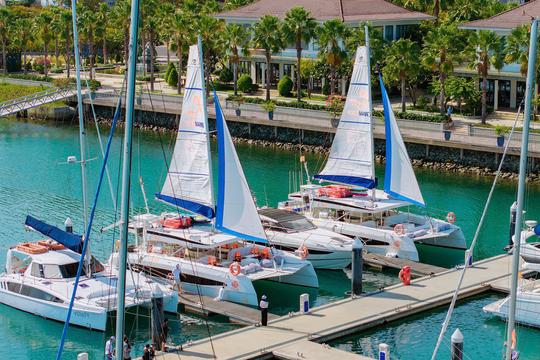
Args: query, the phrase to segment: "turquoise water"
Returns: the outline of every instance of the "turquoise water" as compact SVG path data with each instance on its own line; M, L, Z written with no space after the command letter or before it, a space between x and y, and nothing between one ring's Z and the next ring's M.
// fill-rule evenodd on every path
M74 220L76 230L81 232L81 210L80 167L64 164L68 155L78 155L78 133L75 127L47 124L18 122L0 118L0 246L0 264L5 264L5 254L8 247L24 239L37 238L35 234L26 232L22 224L27 213L60 226L68 215ZM420 168L416 173L431 213L444 214L449 210L455 212L468 240L472 237L491 183L491 179L432 172ZM50 359L56 350L62 328L61 324L41 319L0 305L0 337L6 345L0 347L0 357L14 359ZM299 168L298 153L238 145L238 152L250 184L260 204L274 205L280 200L285 199L289 189L289 171ZM339 342L340 346L350 346L353 351L369 354L370 347L382 339L392 345L393 352L404 359L425 357L409 357L410 354L427 354L434 345L433 335L440 327L439 310L401 323L397 323ZM137 178L142 175L149 198L160 189L166 171L165 160L171 153L171 134L161 135L135 132L132 191L133 212L139 211L144 204ZM515 196L515 183L502 183L498 188L483 232L479 240L477 256L481 258L498 254L507 243L508 221L508 209ZM490 349L489 354L498 354L500 348L494 349L503 337L498 334L504 332L504 323L482 315L478 302L487 303L493 298L481 298L458 307L464 315L453 320L458 326L474 319L492 330L476 332L487 341L470 341L466 346L472 353L481 354L484 349ZM171 318L171 331L173 342L179 343L236 328L218 318L205 320L181 314L178 318ZM106 334L71 328L66 346L65 359L74 359L77 352L88 351L94 360L101 357L105 337L112 333L112 328ZM320 271L319 276L321 289L309 292L315 306L340 298L349 287L349 281L344 273L339 271ZM306 289L262 284L271 301L271 311L283 314L296 308L298 295ZM150 337L148 322L144 316L130 316L127 327L129 336L137 343L136 353ZM100 199L94 228L98 229L114 222L114 211L110 194L105 186ZM463 253L445 253L425 248L421 249L421 260L443 266L452 266L462 261ZM113 233L92 233L92 250L100 259L107 259L115 241ZM364 289L368 291L396 282L395 273L366 272ZM116 136L112 149L110 168L115 192L120 168L121 136ZM90 194L93 194L100 163L98 159L88 164ZM94 131L89 130L89 158L97 158L99 153ZM400 329L405 327L423 335L428 329L431 336L417 336L410 340L402 338ZM531 346L540 343L540 332L524 328L523 333L529 334ZM527 213L528 218L540 218L540 208L532 201ZM323 164L323 157L311 155L308 159L312 171ZM154 211L166 210L165 206L150 199L150 208ZM532 200L540 194L539 188L530 188L527 197Z

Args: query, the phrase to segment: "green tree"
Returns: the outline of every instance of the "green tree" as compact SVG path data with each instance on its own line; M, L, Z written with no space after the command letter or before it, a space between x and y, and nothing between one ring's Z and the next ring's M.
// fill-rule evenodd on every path
M302 82L301 61L303 48L302 47L302 41L309 43L314 38L317 28L317 24L315 20L308 11L307 11L302 7L295 7L288 11L285 17L283 29L285 40L290 43L294 43L296 48L297 58L296 72L297 76L296 80L297 100L301 102L301 90Z
M185 51L190 43L195 40L193 33L194 32L192 18L193 14L185 9L178 9L175 13L172 20L172 30L173 48L175 49L178 60L177 73L178 71L177 82L177 90L178 94L181 94L182 88L181 80L183 75L183 56Z
M527 73L528 63L528 55L530 36L529 32L530 28L530 25L523 25L513 29L507 39L505 51L505 59L504 59L506 63L518 63L520 66L520 72L524 77Z
M64 25L62 22L62 9L58 7L51 7L51 11L52 21L50 25L52 34L54 41L54 47L55 65L56 69L60 67L60 45L61 35L64 30Z
M97 34L95 35L100 39L102 43L102 47L103 63L107 64L108 60L107 41L107 37L109 25L109 16L110 8L108 4L104 2L99 4L96 14L96 18L98 23L98 26L96 30Z
M89 69L90 79L93 80L93 74L95 62L95 54L96 34L98 31L97 15L96 10L82 4L80 7L78 20L79 24L79 31L83 38L86 42L88 46L89 54Z
M48 63L49 45L53 37L51 33L51 27L52 17L49 11L46 10L39 13L36 18L34 24L38 37L43 45L44 55L44 74L46 78L48 75Z
M480 96L475 80L463 77L451 76L447 80L447 87L446 91L450 99L456 102L458 108L461 113L463 101L470 105L474 105L474 104Z
M222 21L217 19L212 15L216 4L214 1L208 1L203 8L203 14L198 16L195 26L196 31L200 34L203 46L203 56L205 75L207 84L211 83L210 75L216 70L216 66L221 60L224 53L223 39L215 34L223 34L225 25ZM206 96L209 97L210 86L206 86Z
M67 73L67 78L70 78L71 63L72 45L73 28L72 25L72 15L70 11L63 8L60 16L61 23L63 24L63 28L61 31L61 35L64 41L65 47L64 53L64 57L66 65Z
M383 58L385 41L384 40L382 30L373 26L369 23L361 22L359 26L351 31L345 42L348 52L352 57L356 53L356 49L360 46L365 46L365 25L369 26L368 27L369 42L370 52L371 64L375 64L382 62ZM376 67L372 65L372 71L374 71Z
M30 44L31 46L32 32L32 24L30 19L24 17L20 17L15 20L14 27L14 31L13 38L20 49L22 53L23 57L23 71L25 75L27 72L27 66L26 68L27 60L27 54Z
M330 68L330 94L333 95L336 93L337 68L346 58L346 52L343 47L345 40L348 36L348 31L344 24L338 19L334 19L325 22L318 30L318 43L320 47L320 53Z
M240 59L239 52L240 47L246 54L249 41L249 33L242 25L238 24L229 24L225 27L224 40L225 44L225 48L230 49L231 53L229 57L230 61L233 65L233 75L234 91L234 95L238 95L238 64Z
M455 25L451 24L440 24L430 29L424 38L424 46L421 52L421 61L424 66L437 74L439 81L439 90L440 112L443 113L446 111L445 106L445 82L448 76L453 72L454 66L462 60L464 55L463 50L465 46L464 42L465 34L459 31Z
M150 90L154 92L154 85L155 81L154 77L155 63L155 44L157 40L157 30L161 21L161 17L158 9L158 3L154 0L145 0L142 5L143 15L143 32L147 35L143 38L146 40L142 43L147 43L149 47L150 59L149 58L150 66Z
M9 36L9 29L12 19L12 15L10 11L7 7L2 7L0 10L0 40L2 44L2 60L3 72L6 76L7 72L6 48Z
M390 80L399 82L401 90L401 111L406 112L406 102L407 80L410 78L414 78L418 73L420 68L419 63L419 54L420 50L418 44L408 39L404 39L402 38L392 43L385 49L385 64L383 70L384 77Z
M504 39L492 31L483 31L473 32L469 42L472 61L470 62L470 66L476 69L479 75L482 79L481 89L482 119L482 124L486 124L487 114L487 91L488 75L491 67L497 70L501 69L504 63Z
M124 62L127 66L129 55L129 35L130 19L131 5L130 0L117 0L113 8L112 13L112 22L118 26L122 29L123 37L123 44Z
M272 77L272 69L271 62L272 54L279 51L283 48L284 44L280 20L276 17L268 15L265 15L253 26L252 47L256 49L260 49L264 50L266 62L266 101L270 101L270 85Z

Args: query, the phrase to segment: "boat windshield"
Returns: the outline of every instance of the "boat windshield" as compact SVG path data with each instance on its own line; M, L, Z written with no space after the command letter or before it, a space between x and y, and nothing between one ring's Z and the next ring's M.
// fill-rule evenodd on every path
M310 222L307 218L296 218L298 219L293 219L279 222L279 225L287 230L302 231L312 230L316 228L314 224Z
M64 264L59 266L61 274L63 278L72 278L76 277L79 264L77 261L72 263ZM104 269L103 265L93 256L91 261L92 267L92 273L102 272ZM86 260L82 270L81 275L86 275Z

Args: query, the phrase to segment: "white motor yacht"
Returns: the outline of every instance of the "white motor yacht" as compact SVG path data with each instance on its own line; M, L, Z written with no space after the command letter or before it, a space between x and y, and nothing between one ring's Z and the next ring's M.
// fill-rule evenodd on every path
M281 203L279 207L300 212L306 216L318 226L345 235L362 239L368 251L394 257L398 257L418 261L419 259L415 243L462 250L467 249L464 236L460 228L453 224L456 215L449 212L445 221L404 211L403 208L413 206L425 207L425 203L388 97L381 77L380 81L385 116L386 162L384 185L384 191L376 189L378 181L375 171L370 66L368 47L360 46L357 50L348 94L327 162L322 170L312 178L336 184L327 186L312 184L305 161L301 160L304 164L308 181L308 185L301 185L299 191L290 194L288 201Z
M294 212L282 209L264 208L259 210L259 214L261 218L267 236L272 245L279 249L296 252L305 257L312 263L314 268L319 269L339 270L348 267L352 260L352 244L353 240L337 233L317 226L304 216Z
M45 318L65 322L80 259L80 254L67 248L60 244L51 240L22 243L10 248L7 253L6 272L0 274L0 303ZM117 271L115 266L100 263L96 258L92 258L92 273L90 277L83 272L78 288L73 308L70 324L96 330L105 331L109 314L116 310L116 293ZM126 307L149 305L153 296L164 296L164 311L176 313L178 301L177 294L164 282L152 280L143 274L128 272L126 279Z

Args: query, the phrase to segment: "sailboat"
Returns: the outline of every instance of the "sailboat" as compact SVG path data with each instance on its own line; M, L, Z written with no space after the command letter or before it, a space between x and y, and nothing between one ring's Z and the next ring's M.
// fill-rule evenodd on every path
M316 180L335 183L327 186L311 183L308 176L308 183L300 186L300 191L289 194L288 201L280 202L279 207L302 213L316 225L350 237L357 237L362 239L368 252L418 261L419 257L415 242L438 247L465 250L466 246L464 235L459 227L454 224L455 215L448 212L447 221L416 214L401 209L416 205L424 208L425 203L421 192L387 94L381 77L381 87L385 117L386 145L386 163L384 183L384 190L376 189L378 181L375 174L372 116L371 85L368 46L359 46L356 51L353 71L345 106L333 142L328 160L322 171L314 176Z
M224 285L223 300L256 306L258 300L253 281L268 280L309 287L318 287L318 280L312 265L302 257L270 247L267 240L246 180L234 147L218 99L215 95L218 133L218 198L214 206L208 126L202 60L202 47L200 43L190 46L187 69L186 86L176 143L166 179L161 192L156 195L157 200L198 215L194 216L183 215L178 212L157 215L148 213L135 216L130 223L130 229L135 233L137 245L128 255L132 268L157 277L168 277L177 264L181 266L183 290L216 298Z

